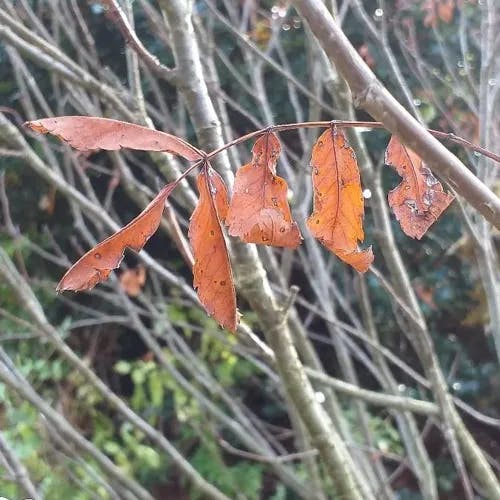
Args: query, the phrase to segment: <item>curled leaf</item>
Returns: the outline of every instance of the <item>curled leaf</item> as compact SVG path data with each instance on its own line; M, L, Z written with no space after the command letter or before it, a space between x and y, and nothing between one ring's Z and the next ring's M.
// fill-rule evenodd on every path
M297 224L293 221L287 199L288 186L284 179L276 175L276 163L281 150L280 142L274 133L267 133L257 139L252 149L253 157L251 162L241 167L236 174L233 195L230 204L226 222L229 228L229 235L238 236L245 242L293 248L297 247L302 240Z
M207 165L197 177L197 184L199 192L199 201L190 219L189 236L195 261L193 268L194 279L193 284L206 311L223 327L234 332L237 326L236 296L229 256L221 226L220 220L227 210L227 194L222 179Z
M403 231L412 238L421 239L426 232L453 200L454 196L444 192L441 184L431 171L413 151L402 144L396 136L392 136L385 154L385 163L394 167L397 172L403 179L399 185L388 193L388 200Z
M77 261L65 274L57 286L57 291L68 290L80 291L93 288L98 283L107 279L112 270L118 267L122 261L125 248L130 248L138 252L142 249L148 239L152 236L159 226L166 199L175 187L177 183L172 183L165 186L150 203L141 214L120 230L97 245Z
M307 225L314 236L325 246L342 260L361 272L366 272L373 260L373 253L371 247L364 250L358 250L358 242L364 240L364 234L362 223L364 212L364 205L361 187L359 170L354 152L347 143L343 131L332 126L319 137L313 148L311 163L314 192L314 211L307 221Z
M175 136L134 124L105 118L80 116L64 116L25 122L27 126L37 132L45 134L50 133L69 143L75 149L85 151L101 149L108 150L118 150L122 148L150 151L165 151L181 156L190 161L199 160L202 156L192 145Z

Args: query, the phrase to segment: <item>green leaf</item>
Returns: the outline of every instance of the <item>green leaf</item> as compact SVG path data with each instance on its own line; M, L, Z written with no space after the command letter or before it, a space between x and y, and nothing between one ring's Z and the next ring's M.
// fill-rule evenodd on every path
M118 374L125 375L130 373L131 369L131 365L128 361L122 360L121 360L114 364L114 369Z
M154 371L149 374L148 380L149 390L151 397L151 402L153 406L158 408L162 406L163 402L164 392L164 388L162 380L162 374L158 371Z

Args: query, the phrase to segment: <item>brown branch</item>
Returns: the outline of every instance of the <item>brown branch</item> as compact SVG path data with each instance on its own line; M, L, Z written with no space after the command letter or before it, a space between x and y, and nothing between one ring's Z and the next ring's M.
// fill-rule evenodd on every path
M270 129L275 132L279 132L307 128L328 127L333 124L338 127L347 128L362 128L385 129L387 128L382 122L368 121L331 120L333 121L321 121L301 122L273 125L272 127L268 127L256 130L238 138L211 152L207 156L209 159L228 148L246 141L258 136L266 132ZM444 132L431 129L427 129L429 133L438 138L454 142L491 159L500 164L500 156L489 150L473 143L453 133Z

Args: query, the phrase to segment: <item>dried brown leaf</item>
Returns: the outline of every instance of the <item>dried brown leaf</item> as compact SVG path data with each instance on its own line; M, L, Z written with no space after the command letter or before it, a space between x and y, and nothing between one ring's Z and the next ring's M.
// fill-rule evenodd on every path
M342 260L361 272L366 272L373 260L373 253L371 247L364 250L358 250L358 242L363 241L364 237L362 222L364 211L364 205L361 187L359 170L354 152L347 143L343 131L335 127L331 127L319 137L313 149L311 162L314 191L314 208L313 213L308 219L307 224L311 232L325 246Z
M396 136L392 136L385 154L385 163L394 167L398 173L403 179L401 183L389 193L388 198L389 204L393 210L404 232L412 238L421 239L429 228L454 199L453 195L444 192L441 184L417 154L402 144Z
M253 156L251 163L244 165L237 171L233 191L226 222L229 228L229 235L238 236L245 242L285 247L296 248L302 240L297 224L293 220L287 198L288 185L284 179L276 175L276 163L281 150L280 142L274 133L266 133L257 139L252 150Z
M172 183L165 186L138 217L114 234L93 248L77 261L65 274L57 286L57 291L70 290L79 291L93 288L98 283L107 279L112 270L118 267L122 261L125 248L131 248L137 252L141 250L147 241L157 229L160 223L166 199L175 187L177 183Z
M27 126L37 132L45 134L50 133L69 143L75 149L85 151L101 149L108 150L118 150L122 148L150 151L165 151L181 156L190 161L202 159L200 153L192 146L178 137L135 124L104 118L80 116L63 116L61 117L47 118L26 122Z
M235 333L238 321L235 290L230 261L221 225L220 218L227 210L227 194L222 179L207 165L198 176L197 183L199 194L199 201L190 219L189 236L195 261L193 269L194 279L193 284L206 311L222 326Z

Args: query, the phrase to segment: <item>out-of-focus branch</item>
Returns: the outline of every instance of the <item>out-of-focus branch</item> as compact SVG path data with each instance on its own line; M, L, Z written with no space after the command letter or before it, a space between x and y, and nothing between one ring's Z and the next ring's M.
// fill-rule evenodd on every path
M10 285L22 304L41 330L60 353L64 357L83 374L88 381L97 389L104 399L120 412L124 417L143 432L169 455L183 472L193 485L210 498L221 500L228 498L199 475L199 474L168 440L134 412L98 378L96 374L65 344L51 324L47 321L42 308L29 286L17 271L4 250L0 246L0 274L6 282Z
M91 443L82 436L63 416L53 409L27 384L23 383L17 374L17 371L12 371L14 367L8 367L2 362L0 362L0 379L6 386L15 391L22 397L28 401L40 411L54 427L58 428L61 433L83 452L87 454L95 460L110 477L124 487L128 491L127 498L132 500L137 498L143 500L152 500L153 497L141 486L134 480L128 477L106 456ZM4 351L0 346L0 351Z
M168 68L160 62L158 58L149 52L137 35L135 31L130 24L125 14L116 0L101 0L101 2L109 11L108 15L115 24L122 34L124 38L129 45L138 55L141 59L156 75L170 83L174 83L175 79L175 69Z
M12 471L13 479L25 493L29 497L33 500L41 500L42 497L39 495L26 469L22 463L18 458L1 432L0 435L0 453L3 457Z

